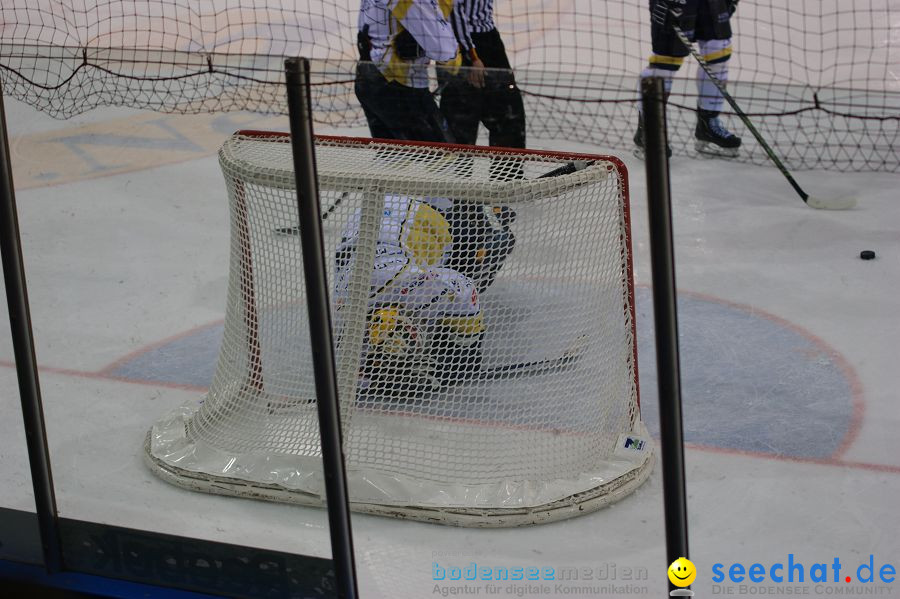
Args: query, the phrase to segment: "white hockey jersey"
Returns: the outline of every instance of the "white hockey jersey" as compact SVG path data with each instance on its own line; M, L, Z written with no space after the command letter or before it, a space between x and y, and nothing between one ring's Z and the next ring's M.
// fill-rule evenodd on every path
M399 306L408 314L427 320L441 320L461 330L476 332L482 330L480 305L477 290L472 280L460 273L442 265L453 243L449 223L443 215L428 203L401 195L387 195L385 201L381 224L377 240L368 301L370 308L387 305ZM342 306L348 295L359 236L361 212L357 211L346 224L338 247L335 280L335 295L338 306Z
M371 59L387 80L413 87L424 88L429 86L428 66L432 60L440 62L459 61L458 45L449 21L453 0L361 0L358 24L360 32L368 25L368 34L371 40ZM404 30L408 31L424 51L424 56L406 61L395 54L394 38Z

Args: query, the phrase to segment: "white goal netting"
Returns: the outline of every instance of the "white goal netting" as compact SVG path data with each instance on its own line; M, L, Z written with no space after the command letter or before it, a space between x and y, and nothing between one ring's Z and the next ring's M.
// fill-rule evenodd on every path
M340 138L318 138L316 148L351 508L372 513L471 526L510 526L563 518L596 509L629 493L648 477L652 461L651 444L639 416L626 172L621 163L610 157L472 148ZM224 337L214 378L206 397L165 416L148 432L147 464L168 481L197 490L314 505L325 499L290 138L284 135L244 132L231 136L218 153L228 192L231 221L230 275Z

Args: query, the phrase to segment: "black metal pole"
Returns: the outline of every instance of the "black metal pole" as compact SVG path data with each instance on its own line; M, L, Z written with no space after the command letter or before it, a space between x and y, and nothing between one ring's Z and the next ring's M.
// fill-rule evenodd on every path
M332 551L339 596L348 599L356 599L358 594L351 528L348 492L342 442L336 369L324 246L322 230L313 134L309 61L304 58L290 58L285 61L288 106L298 202L300 235L303 258L318 410Z
M2 89L0 89L0 246L16 367L35 502L45 567L50 573L62 570L62 559L58 526L58 518L43 411L25 276L14 189Z
M655 329L659 398L661 450L667 553L669 565L680 557L688 558L688 530L685 479L677 318L675 271L671 208L671 195L667 149L667 133L663 78L647 78L642 80L642 100L645 137L645 154Z

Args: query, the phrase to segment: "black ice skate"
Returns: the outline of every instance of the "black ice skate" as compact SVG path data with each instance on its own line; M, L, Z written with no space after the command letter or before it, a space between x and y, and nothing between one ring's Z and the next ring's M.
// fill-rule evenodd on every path
M638 127L633 138L635 146L633 152L634 156L642 160L645 158L645 142L644 135L643 116L639 117ZM667 157L672 157L672 152L671 147L667 145Z
M718 117L719 113L715 111L699 110L698 112L698 121L695 131L696 143L695 148L700 153L708 156L732 158L738 156L738 150L743 140L726 129Z

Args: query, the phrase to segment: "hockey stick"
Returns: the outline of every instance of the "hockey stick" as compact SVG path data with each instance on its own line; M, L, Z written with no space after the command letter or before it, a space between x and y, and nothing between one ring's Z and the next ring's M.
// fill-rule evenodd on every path
M586 345L587 335L580 335L572 344L556 357L530 361L526 361L481 369L470 373L452 382L453 385L472 382L502 380L522 376L529 376L564 370L575 364L580 357Z
M587 335L579 335L571 345L555 357L502 365L469 372L445 385L442 390L458 385L479 382L487 382L527 376L534 376L551 372L562 372L575 365L580 358L587 345ZM267 405L269 414L275 414L282 411L287 411L301 407L309 407L315 405L315 398L286 398L278 401L269 401ZM421 397L421 393L413 393L417 397ZM426 393L440 392L434 390Z
M796 181L782 162L767 143L746 114L726 90L724 85L713 73L708 64L698 53L682 30L676 23L672 22L671 27L699 65L717 88L755 138L771 160L806 204L812 208L832 210L840 210L849 209L855 206L857 202L855 198L847 195L834 197L811 196L804 191ZM677 18L676 14L672 13L673 17Z
M579 160L577 161L569 162L548 172L541 175L536 178L550 178L574 173L590 166L594 164L595 161L589 161Z
M335 200L323 214L321 218L324 222L329 217L342 202L345 198L349 197L349 192L344 191L337 200ZM282 235L294 235L299 234L300 231L299 226L292 226L290 227L282 227L274 229L276 233Z

